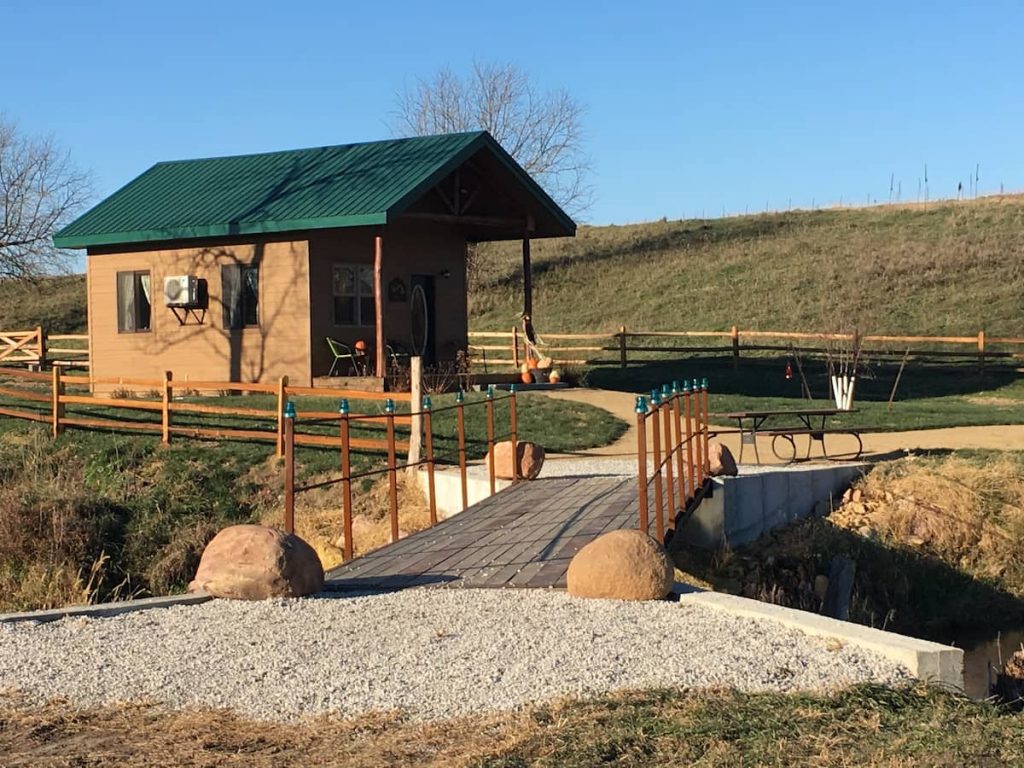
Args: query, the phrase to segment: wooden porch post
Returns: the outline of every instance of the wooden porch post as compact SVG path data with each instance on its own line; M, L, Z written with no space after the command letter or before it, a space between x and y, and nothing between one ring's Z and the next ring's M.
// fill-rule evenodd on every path
M384 324L384 307L382 291L382 272L383 238L378 233L375 237L374 260L374 290L376 335L375 339L376 365L375 375L379 378L383 378L386 372Z
M524 299L523 308L524 314L532 317L532 272L530 250L530 240L527 233L522 240L523 280Z

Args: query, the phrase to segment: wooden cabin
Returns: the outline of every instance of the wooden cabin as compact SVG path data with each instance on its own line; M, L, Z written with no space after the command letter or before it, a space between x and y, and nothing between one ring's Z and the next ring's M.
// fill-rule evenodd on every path
M471 132L260 154L158 163L59 232L53 240L59 248L87 248L88 326L93 376L157 378L170 369L177 380L264 382L286 374L293 384L309 385L330 372L335 359L326 339L367 349L360 372L383 378L389 348L423 356L426 363L451 360L467 346L466 245L474 242L516 239L523 243L524 311L530 313L530 238L574 236L575 223L487 132ZM334 373L352 374L348 360L343 360Z

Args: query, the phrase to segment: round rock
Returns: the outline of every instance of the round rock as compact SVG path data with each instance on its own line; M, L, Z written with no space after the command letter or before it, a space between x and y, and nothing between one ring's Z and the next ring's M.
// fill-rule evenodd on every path
M626 600L654 600L663 598L671 591L674 581L674 568L665 548L647 534L638 530L618 530L604 534L582 548L573 558L567 571L567 587L570 594L579 597Z
M322 591L324 582L323 567L315 550L306 542L293 534L287 534L279 530L259 525L237 525L223 529L210 541L203 553L195 578L189 585L189 592L202 590L216 597L251 600L279 597L299 597Z

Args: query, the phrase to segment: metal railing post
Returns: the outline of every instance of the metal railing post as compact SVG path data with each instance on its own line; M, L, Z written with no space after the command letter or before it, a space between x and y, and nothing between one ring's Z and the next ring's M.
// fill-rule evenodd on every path
M696 486L695 461L693 441L693 417L691 385L689 380L684 380L683 385L683 396L686 448L687 479L689 484L689 494L691 498L696 496Z
M341 461L343 505L343 537L344 541L343 554L343 560L347 562L353 558L354 554L352 506L351 469L349 403L347 399L341 399L339 405L341 452Z
M461 494L463 511L468 508L467 464L466 457L466 443L464 409L464 393L460 390L456 395L457 434L458 444L458 455L461 483Z
M489 385L486 394L487 461L488 465L490 494L494 495L496 491L495 460L494 453L494 385Z
M675 425L676 451L676 461L678 496L680 508L685 508L687 500L686 487L686 478L684 472L685 465L683 453L684 449L680 399L681 395L679 381L673 381L671 389L672 397L672 408Z
M436 499L435 490L433 439L432 432L432 402L428 394L422 397L422 411L425 434L425 442L428 488L428 501L431 526L437 523Z
M709 439L709 422L708 418L709 408L708 379L704 378L701 385L703 404L702 410L703 422L703 445L704 467L704 479L708 476L710 472Z
M703 438L701 428L702 423L701 410L702 403L700 391L700 380L694 379L692 383L694 423L695 449L696 483L694 489L696 494L696 488L703 484L704 475Z
M387 468L389 488L389 512L391 531L391 543L398 541L399 536L398 502L397 497L397 470L395 436L395 404L393 399L388 398L385 402L387 445Z
M637 417L638 454L638 481L639 529L647 533L649 525L648 495L647 488L647 452L646 429L646 416L648 408L646 400L642 395L636 398L635 410Z
M283 410L283 432L285 472L284 528L286 533L294 535L295 529L294 509L295 485L294 429L296 414L296 409L292 402L288 401Z
M512 459L513 467L512 471L513 477L513 483L517 482L519 478L518 439L517 389L514 383L509 386L510 400L509 399L510 416L510 435Z
M666 508L666 528L674 528L674 522L677 510L675 499L675 483L673 472L674 447L671 414L672 410L670 385L664 384L660 395L662 399L660 408L663 421L662 427L663 431L665 466Z
M653 476L654 486L655 519L657 538L660 543L663 539L664 531L664 516L662 506L663 502L662 481L662 466L660 431L660 415L659 411L661 405L660 392L657 388L651 391L650 405L652 414L651 429L654 470Z

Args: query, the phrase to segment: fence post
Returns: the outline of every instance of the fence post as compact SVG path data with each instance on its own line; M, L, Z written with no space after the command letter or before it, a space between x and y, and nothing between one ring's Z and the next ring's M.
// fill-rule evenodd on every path
M978 347L979 371L983 371L985 364L986 340L986 335L984 330L980 330L978 334Z
M161 438L162 444L166 445L170 443L170 430L171 420L170 407L172 396L172 371L165 371L162 384L162 436Z
M512 482L515 483L519 481L519 413L516 403L516 384L510 384L508 388L508 425L509 439L512 443Z
M647 455L646 424L647 402L643 396L638 396L636 400L635 411L637 415L638 457L638 493L639 515L639 529L647 533L649 525L649 520L647 484Z
M661 415L663 419L663 433L664 443L666 499L666 528L674 528L674 522L677 509L675 502L675 483L673 473L674 444L672 434L672 415L671 390L669 384L664 384L662 390Z
M407 462L410 466L408 472L411 476L415 471L414 465L420 461L422 446L423 418L419 407L423 399L422 360L421 356L412 356L410 360L410 389L411 393L410 400L411 418L408 455Z
M512 354L513 364L516 370L518 371L520 364L518 328L513 325L512 332Z
M60 401L64 393L64 386L59 365L53 365L51 374L52 378L51 398L52 400L52 436L56 439L63 431L63 425L60 423L64 416L64 404Z
M432 405L430 396L424 396L422 400L422 408L424 421L427 475L428 483L428 501L431 526L437 523L434 466L434 458L432 432Z
M490 495L496 494L495 471L494 442L494 385L489 385L486 394L487 447L487 460L488 466Z
M46 362L47 352L47 348L45 334L44 330L42 326L37 326L36 330L39 362L39 371L43 370Z
M619 330L620 362L620 367L623 369L627 368L627 345L626 328L623 324Z
M659 413L661 402L659 389L652 389L650 404L652 413L651 426L652 447L654 466L653 478L654 482L654 493L655 517L657 540L663 543L664 521L662 506L663 502L660 434Z
M277 393L277 439L276 454L279 459L284 453L284 424L286 401L286 391L288 380L288 376L281 376L279 379Z
M347 562L353 558L354 548L353 539L352 514L351 471L349 409L349 403L347 399L340 399L339 406L341 450L341 461L343 505L343 560Z
M733 365L734 369L738 367L740 355L739 336L739 332L737 326L733 325L731 329L732 353L733 357Z
M399 536L399 529L397 491L397 476L394 415L395 411L395 405L393 400L389 398L385 402L387 438L387 468L389 488L389 511L391 531L391 543L397 542Z
M464 512L468 507L467 468L466 453L466 441L464 415L464 394L461 389L456 395L457 434L458 442L458 456L460 473L462 506Z
M294 483L295 478L294 455L294 425L296 414L294 404L289 401L283 411L284 437L285 483L284 526L286 534L294 534L294 498L295 494Z

